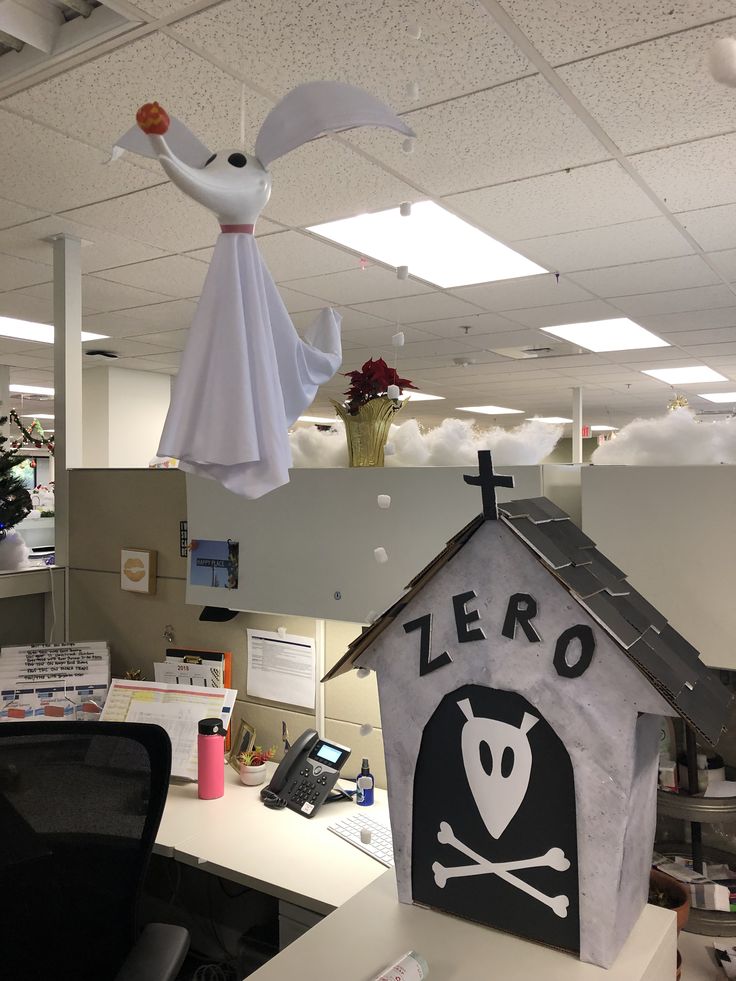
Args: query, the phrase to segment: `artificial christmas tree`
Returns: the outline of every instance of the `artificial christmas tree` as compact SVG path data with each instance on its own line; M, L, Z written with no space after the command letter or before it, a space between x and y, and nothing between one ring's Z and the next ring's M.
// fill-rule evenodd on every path
M32 506L31 498L22 481L12 470L23 461L11 451L4 448L9 439L2 434L2 428L7 422L7 417L1 417L0 422L0 572L20 568L27 564L28 550L21 536L11 529L30 513Z

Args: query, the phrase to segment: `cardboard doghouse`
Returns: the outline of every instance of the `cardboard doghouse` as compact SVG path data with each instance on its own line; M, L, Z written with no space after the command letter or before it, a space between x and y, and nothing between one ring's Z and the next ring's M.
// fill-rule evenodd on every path
M495 486L511 486L511 479L494 475L489 452L480 453L480 476L464 478L482 486L484 512L463 528L409 586L404 595L356 639L325 680L356 666L377 671L399 899L444 911L577 954L583 961L610 967L646 904L655 828L660 716L680 714L709 746L718 744L732 697L689 644L625 579L625 574L602 555L565 512L543 497L495 506Z

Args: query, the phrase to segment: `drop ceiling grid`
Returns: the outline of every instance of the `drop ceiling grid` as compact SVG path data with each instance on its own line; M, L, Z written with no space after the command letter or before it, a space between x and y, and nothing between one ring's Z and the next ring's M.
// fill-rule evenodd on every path
M594 271L601 267L610 270L602 275L614 279L621 275L608 267L626 265L626 259L637 261L646 261L642 258L646 255L646 260L656 262L669 256L677 258L683 256L692 261L687 263L689 269L695 269L697 265L696 256L691 256L687 254L693 250L687 247L687 241L680 236L678 245L663 232L660 222L666 220L653 217L651 202L644 196L640 195L638 190L629 177L624 175L625 179L621 180L623 172L618 164L610 161L606 163L593 163L575 170L570 175L560 170L547 176L534 176L528 180L538 182L537 199L541 206L545 199L545 187L553 189L547 193L551 200L555 198L557 188L561 188L565 183L565 178L577 175L578 180L584 181L588 179L587 192L581 187L579 189L579 197L584 198L586 192L590 202L594 196L593 191L595 182L585 171L592 172L597 169L600 176L601 192L607 194L609 200L614 197L613 190L617 185L620 189L619 200L615 205L607 204L601 211L600 220L606 224L597 229L597 234L604 239L616 239L612 247L609 241L608 252L604 248L596 258L596 263L591 263L590 257L592 253L586 248L590 241L584 238L572 243L561 236L586 230L580 227L571 229L565 222L565 216L569 214L570 209L557 203L557 212L554 205L547 209L546 226L540 217L540 222L536 227L529 220L528 213L521 217L528 222L527 227L517 226L518 240L521 244L522 252L524 243L538 250L537 254L541 254L546 247L549 251L549 255L561 256L563 262L558 264L554 262L548 263L556 268L564 265L565 251L567 247L567 255L583 252L588 254L588 264L580 268L577 272ZM417 343L424 343L428 345L427 350L431 349L433 344L437 350L437 342L441 341L441 349L449 353L456 343L459 354L472 350L472 342L458 337L457 341L453 341L453 334L448 327L451 315L449 311L456 315L455 319L478 318L491 316L486 312L487 302L478 303L477 299L481 292L480 288L475 293L476 301L470 306L462 302L466 297L456 291L439 291L425 294L431 302L427 314L422 321L417 322L416 330L421 330L426 341L417 339ZM569 310L571 314L577 303L577 312L582 314L584 306L588 305L589 310L596 309L598 313L612 309L611 305L599 296L610 291L606 288L601 288L596 285L596 289L589 288L594 282L594 275L587 279L578 277L574 274L568 278L563 275L561 280L562 289L559 294L569 291L566 303L551 303L547 300L543 307L537 297L533 303L526 302L522 307L516 307L515 303L510 304L513 309L503 308L504 304L493 304L494 308L492 316L499 318L494 322L499 326L507 325L512 329L515 322L514 318L526 316L533 320L533 311L546 310L553 318L555 309L561 310L561 315L567 315ZM191 240L185 242L187 249L182 249L181 234L182 227L191 228L191 221L182 220L183 216L181 209L174 208L176 215L170 216L170 222L164 221L164 213L154 214L153 222L148 217L148 228L144 230L142 226L145 223L132 221L129 212L133 209L128 209L123 219L126 231L125 238L133 242L137 241L141 235L145 235L146 239L143 244L148 248L160 252L169 253L174 256L183 251L206 250L211 243L212 233L208 232L209 238L205 238L204 231L194 230ZM326 266L321 269L318 261L314 260L307 270L306 276L292 277L286 295L290 300L292 306L302 308L310 303L315 307L320 304L315 302L316 297L310 297L306 286L317 288L321 285L326 285L329 277L338 275L344 271L351 270L349 265L346 270L331 268L336 262L339 266L342 262L348 263L356 261L352 255L331 248L324 253ZM157 313L163 315L163 309L169 297L154 294L157 302L140 305L133 307L128 306L129 298L120 301L106 299L103 305L108 306L112 303L115 310L124 310L123 314L118 314L120 323L124 324L130 321L131 328L136 330L140 327L140 332L149 335L155 334L161 335L166 332L154 329L163 325L157 318ZM376 293L376 300L364 302L355 301L345 309L346 323L350 316L357 316L375 318L375 323L381 327L372 329L376 331L374 336L377 341L377 330L379 329L385 338L395 327L395 312L406 304L400 302L397 307L392 296L380 296ZM477 209L477 215L470 214L471 219L478 223L489 221L493 216L493 201L504 202L506 211L499 205L499 226L504 219L510 225L508 232L515 233L509 217L512 213L514 208L514 196L512 190L523 195L525 190L531 192L533 186L529 183L526 189L519 187L515 187L516 181L512 181L509 185L495 185L489 189L497 192L494 196L493 192L487 195L489 218L481 214L482 210L480 204L474 205ZM103 271L98 271L97 279L108 281L115 280L119 281L118 285L133 288L141 284L134 281L139 270L133 269L126 274L124 267L135 265L139 263L121 262L119 266L112 266ZM310 215L296 215L296 218L304 218L301 222L291 217L292 211L292 200L286 200L287 194L291 197L295 194L292 189L296 186L293 179L284 177L284 201L278 214L279 219L285 224L299 226L309 219ZM109 203L104 200L100 202L89 202L93 210L85 215L73 215L81 220L82 216L95 219L91 224L95 224L101 229L110 228L109 215ZM529 68L517 54L517 67L509 70L506 77L499 76L493 79L492 84L498 86L500 78L503 89L517 83L511 81L516 71L516 76L528 74ZM592 209L595 205L581 200L577 212L572 220L577 224L586 224L591 221ZM479 192L477 186L470 186L466 185L459 191L458 196L467 195L466 206L471 200L474 193L481 195L484 190L489 190L485 184ZM406 186L406 190L400 187L387 195L391 199L391 203L395 203L395 199L403 193L410 198L413 183L411 179ZM150 40L144 46L140 41L141 49L155 50L159 47L163 47L165 43L160 40L161 35L152 35ZM394 161L401 169L400 173L404 171L418 158L414 155L410 157L403 155ZM346 338L351 345L359 343L359 336L361 331L370 329L361 326L354 331L346 330ZM393 71L390 80L386 79L386 84L397 85L402 72L406 73L407 65L403 64L399 66L401 71ZM307 237L296 232L279 232L277 227L273 227L270 231L278 233L276 237L280 235L294 235L298 238L305 241ZM384 175L374 178L378 191L382 183L384 187L387 172L384 168ZM28 209L34 218L38 217L37 213L33 212L31 201L21 202L20 206ZM703 274L705 281L702 286L713 285L717 288L710 275ZM467 121L459 116L455 123L459 126L459 134L463 133L463 124ZM414 290L418 293L427 288L423 284L419 284L421 291L415 282L413 286L409 283L409 288ZM177 324L173 329L179 331L181 335L177 338L179 342L183 341L183 325ZM471 87L461 94L461 98L474 98ZM382 275L386 271L382 270L378 278L384 279L387 291L389 287L388 274ZM151 265L155 266L155 260L160 260L164 257L155 253L150 257ZM14 301L19 302L22 298L22 294L13 289ZM421 16L416 17L420 23L428 17L427 11L423 9ZM642 223L648 220L658 223L657 230L651 225L645 227ZM225 4L208 12L208 16L214 16L218 10L229 5ZM396 101L400 108L409 108L405 99ZM316 157L323 148L318 146L313 148L305 148L314 152ZM658 312L651 315L656 317L663 308L661 304L655 304L654 309ZM624 249L624 241L628 236L629 242L629 251L627 255ZM661 291L665 296L668 292L667 283L663 281ZM92 313L92 317L97 319L101 324L104 320L104 316ZM525 83L536 86L539 80L524 79ZM151 232L151 225L161 224L165 227ZM624 290L612 299L615 304L624 294ZM131 194L130 199L133 206L133 199L141 198L142 194ZM395 283L391 281L391 293L399 291ZM669 304L681 305L681 300L677 297ZM286 275L277 273L277 278L282 281L286 281ZM150 263L145 258L139 272L145 276L142 266ZM505 229L503 234L497 230L496 234L503 238L508 237ZM437 323L437 335L432 332L432 323ZM667 309L667 301L664 300L664 317L668 316ZM574 257L569 260L568 264L576 265L578 261ZM713 348L719 348L723 342L707 345ZM404 297L400 292L400 300L413 300L411 296ZM419 154L421 150L421 144L417 143L415 154ZM711 8L713 4L700 4L698 9L706 7ZM0 301L0 310L5 298L9 295L4 293ZM381 169L378 164L372 163L372 167L377 167L378 171L372 173L380 173ZM300 290L299 278L307 281ZM639 296L647 295L650 284L642 292ZM527 377L525 370L519 371L519 377ZM637 234L651 229L652 235ZM148 195L148 199L157 190L152 187ZM146 279L147 286L156 285L153 281ZM542 376L546 375L548 369L542 367L541 372ZM436 135L435 131L430 131L434 144ZM720 293L717 302L723 302L724 296ZM719 205L727 205L729 200L719 201ZM277 248L275 244L271 248L272 253L276 254ZM298 246L292 245L296 255L298 256ZM143 205L149 203L142 200L134 203ZM571 295L580 297L576 301L570 300ZM538 289L537 284L532 284L529 289ZM400 16L407 17L406 7ZM538 233L533 235L526 235L529 230ZM732 244L731 240L726 240L726 248ZM456 201L447 201L451 206L456 205ZM156 236L156 241L148 241L151 236ZM730 275L729 270L724 268L724 275ZM712 301L706 296L704 300L705 304ZM120 53L123 57L123 65L125 49L121 49ZM349 194L347 199L350 203L354 198ZM178 24L175 30L180 29L184 21ZM611 189L610 193L605 190L607 183ZM16 199L11 195L7 195L11 202ZM39 297L27 296L26 299L39 299ZM140 316L145 316L147 321L138 320ZM434 145L431 149L430 161L434 152ZM467 178L469 182L473 175L469 172ZM546 177L550 178L550 184L545 184ZM347 291L344 295L347 299L351 295ZM530 328L536 328L537 324L531 323ZM693 221L697 221L697 215L693 215ZM620 243L618 251L613 247ZM731 306L735 305L733 299L730 299ZM418 109L417 114L427 110ZM523 185L526 181L520 181L518 185ZM560 216L556 225L556 214ZM695 17L707 15L698 13ZM414 310L409 316L416 316ZM533 373L529 373L528 377L533 378ZM678 17L682 12L678 7ZM430 90L428 89L422 94L426 95ZM611 39L611 44L614 45L615 39ZM697 211L697 208L691 208L690 211ZM21 217L24 217L24 212L20 211ZM294 207L300 202L295 200ZM519 3L515 3L515 7L519 8ZM314 58L310 67L314 67ZM156 218L161 218L160 222L156 222ZM538 234L542 231L550 234ZM298 313L296 317L301 317L302 313ZM515 367L511 373L517 373ZM430 107L430 112L437 107ZM315 162L314 169L319 169ZM673 292L682 293L681 289ZM455 106L456 111L462 107ZM156 350L161 351L160 344ZM587 284L588 288L580 289ZM286 70L290 70L289 66L285 66ZM668 339L671 339L671 335L667 334ZM84 208L77 211L87 211ZM417 358L417 363L423 359ZM508 363L502 363L503 368ZM428 364L426 370L431 370ZM452 102L458 101L453 97ZM118 229L112 228L113 233ZM580 290L576 295L575 289ZM0 215L2 215L2 208L0 208ZM415 302L409 306L416 306ZM115 307L115 303L122 304ZM576 197L573 193L570 198ZM732 199L736 201L735 194ZM95 211L97 205L101 206ZM696 282L698 277L694 274ZM154 313L156 307L160 308ZM231 126L231 121L226 124ZM494 34L497 33L494 26ZM514 64L513 60L508 64ZM341 255L345 258L337 258ZM0 256L0 264L3 260ZM134 44L128 47L133 48ZM270 67L266 63L266 68ZM390 169L394 169L391 164ZM604 181L604 171L606 176ZM502 189L506 187L506 192ZM534 201L530 197L530 202ZM556 241L546 241L552 239ZM328 261L332 265L327 265ZM112 316L116 315L113 311Z

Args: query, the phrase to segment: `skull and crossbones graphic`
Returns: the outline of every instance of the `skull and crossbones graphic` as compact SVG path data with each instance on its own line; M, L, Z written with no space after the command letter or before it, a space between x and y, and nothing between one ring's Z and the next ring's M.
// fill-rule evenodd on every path
M480 815L490 835L495 839L500 838L520 808L528 788L531 774L532 756L528 733L539 720L533 714L525 713L519 727L493 719L475 717L469 699L464 699L457 703L466 718L461 737L462 757L469 786ZM441 821L436 841L451 846L475 864L448 867L434 861L432 868L435 884L444 889L448 879L478 875L494 875L550 908L558 917L567 918L569 899L566 895L548 896L518 877L515 872L536 868L548 868L565 872L571 865L561 848L553 847L541 856L505 862L491 862L457 839L448 821Z

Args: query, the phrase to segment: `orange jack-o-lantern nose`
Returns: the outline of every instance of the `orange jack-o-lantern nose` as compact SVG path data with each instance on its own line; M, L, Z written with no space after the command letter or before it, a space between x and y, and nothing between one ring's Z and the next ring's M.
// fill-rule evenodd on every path
M136 120L138 125L145 133L150 134L162 135L166 133L170 124L170 120L166 110L156 102L148 103L140 107L136 115Z

